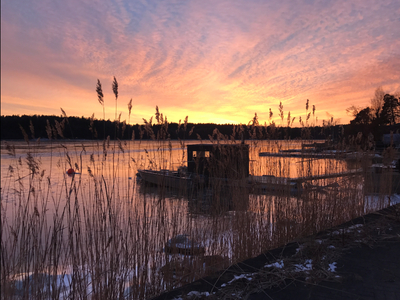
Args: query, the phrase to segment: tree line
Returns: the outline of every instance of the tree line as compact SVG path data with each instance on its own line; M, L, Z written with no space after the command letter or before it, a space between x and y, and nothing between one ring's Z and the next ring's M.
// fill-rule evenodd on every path
M378 87L375 92L375 96L371 100L371 105L364 108L357 107L353 105L346 111L353 115L354 119L350 121L350 124L359 125L368 125L377 126L394 125L398 123L400 119L400 96L397 96L386 93L383 91L382 87Z
M155 122L151 119L142 124L129 125L124 121L97 120L93 118L57 116L53 115L14 115L10 116L1 116L1 140L20 139L86 139L101 140L106 139L135 140L142 139L146 140L153 139L157 139L162 135L163 138L172 140L183 139L194 140L192 139L205 140L221 138L238 139L262 139L266 138L273 139L297 139L302 138L325 139L334 134L338 135L343 129L340 125L332 126L321 126L293 128L291 127L279 127L273 124L263 126L258 124L250 123L246 125L203 123L198 124L188 123L186 119L183 123L167 123L166 120L155 120Z
M378 88L375 93L370 106L363 108L352 106L346 110L355 118L346 125L338 125L333 120L333 116L331 121L323 122L323 126L309 126L308 121L312 113L308 112L309 104L309 99L306 103L307 118L304 122L299 116L300 127L291 127L295 118L291 118L289 111L287 125L277 126L273 121L264 125L259 124L257 115L246 125L204 123L200 124L188 123L187 118L181 123L168 123L156 106L155 118L143 119L144 124L130 125L116 117L115 121L95 119L93 114L90 118L80 117L68 117L62 108L62 114L58 116L52 115L25 115L1 116L1 140L18 139L84 139L103 140L108 138L124 140L153 139L191 139L205 140L220 139L325 139L337 140L362 133L362 137L370 139L371 134L376 142L381 142L383 134L393 132L398 134L400 117L400 97L385 93L382 88ZM104 105L101 84L99 80L96 89L100 104ZM118 85L114 77L113 90L117 100L118 96ZM284 118L282 102L279 109L283 125ZM129 116L132 108L132 100L128 103ZM313 105L312 114L314 115L315 107ZM270 118L273 116L270 108Z
M362 132L364 136L370 134L379 137L384 133L396 132L398 129L398 124L400 120L400 95L394 95L387 93L385 93L382 87L378 87L375 92L374 96L371 100L370 106L364 107L351 106L345 110L355 118L350 121L350 125L354 131Z

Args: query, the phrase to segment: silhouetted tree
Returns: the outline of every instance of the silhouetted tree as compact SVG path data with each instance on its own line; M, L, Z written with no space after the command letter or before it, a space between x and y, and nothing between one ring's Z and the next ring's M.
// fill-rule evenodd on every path
M382 108L384 104L384 97L386 93L384 91L382 87L378 87L375 91L375 95L374 96L371 100L371 115L373 115L373 118L379 118Z
M373 118L371 113L371 109L368 107L366 107L358 112L355 116L354 120L351 121L351 124L355 124L366 125L370 124Z
M375 127L383 125L392 125L396 124L400 117L400 99L394 95L386 94L382 97L382 89L378 88L375 93L375 97L371 101L372 106L363 109L353 106L345 110L354 116L354 119L350 121L350 124L355 125L371 125Z
M384 102L380 116L381 120L381 124L385 125L389 124L390 125L394 125L400 116L400 106L399 99L392 95L388 94L386 94L383 100Z

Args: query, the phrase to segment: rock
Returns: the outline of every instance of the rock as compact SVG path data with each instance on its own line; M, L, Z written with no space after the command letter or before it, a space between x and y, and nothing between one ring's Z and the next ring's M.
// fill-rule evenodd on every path
M205 250L204 247L192 240L188 238L188 235L177 235L171 239L166 242L165 247L165 252L171 254L195 255L197 255L204 254Z

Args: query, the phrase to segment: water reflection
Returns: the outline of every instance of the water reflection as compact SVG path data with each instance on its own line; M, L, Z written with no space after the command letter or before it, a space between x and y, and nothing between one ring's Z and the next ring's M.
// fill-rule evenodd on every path
M195 189L173 189L163 186L152 186L136 182L135 176L139 168L165 169L174 170L187 164L186 149L180 142L130 142L121 145L111 142L109 146L102 143L84 141L80 143L65 143L61 146L50 143L29 147L17 143L15 157L1 152L2 260L6 262L1 275L20 280L17 274L26 274L29 281L29 272L47 273L59 280L59 269L69 267L71 278L85 279L85 285L68 291L71 298L85 292L99 295L107 289L107 283L121 281L125 282L122 293L129 291L139 298L146 298L204 275L222 266L257 255L265 250L281 245L298 237L331 227L388 203L387 197L366 197L366 191L383 193L382 186L369 185L377 180L364 174L343 177L310 180L305 183L301 194L296 196L286 191L255 191L241 185L228 185L217 182ZM250 164L249 173L257 176L268 175L278 177L293 178L339 172L358 168L360 162L337 159L270 157L259 157L260 152L276 152L280 149L300 147L300 143L271 142L267 141L249 145ZM164 252L166 241L182 234L202 245L205 253L199 256L172 254ZM379 182L389 182L390 174L385 171L380 177ZM80 172L70 178L66 172L70 167ZM27 149L36 163L29 167Z
M189 214L194 215L209 215L211 216L223 214L229 211L245 211L249 209L249 197L250 193L248 188L238 186L214 185L209 185L206 187L182 189L174 188L146 183L144 180L138 180L139 193L143 195L153 195L151 196L162 200L179 199L184 200L187 204Z

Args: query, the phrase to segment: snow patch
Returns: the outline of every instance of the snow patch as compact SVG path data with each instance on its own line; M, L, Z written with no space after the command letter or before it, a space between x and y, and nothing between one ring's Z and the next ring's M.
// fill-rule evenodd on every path
M334 262L330 264L329 265L328 271L332 272L336 272L337 264L338 263Z
M240 279L245 279L249 281L250 281L254 278L250 277L253 276L257 273L253 273L249 274L244 274L238 275L234 275L234 278L226 284L222 284L221 287L224 287L233 282Z
M294 270L297 272L307 272L312 270L312 261L313 260L310 259L306 260L304 264L296 264L294 265L296 269Z
M265 268L272 267L280 269L284 268L284 263L282 259L280 262L276 262L271 264L268 264L264 266Z
M194 296L199 297L204 296L208 297L210 295L209 292L204 292L192 291L190 292L186 295L190 297Z
M356 225L348 226L350 227L340 229L333 232L332 233L333 235L337 235L341 234L354 232L355 230L361 227L363 227L363 224L354 224ZM360 232L362 231L358 230L356 231Z

